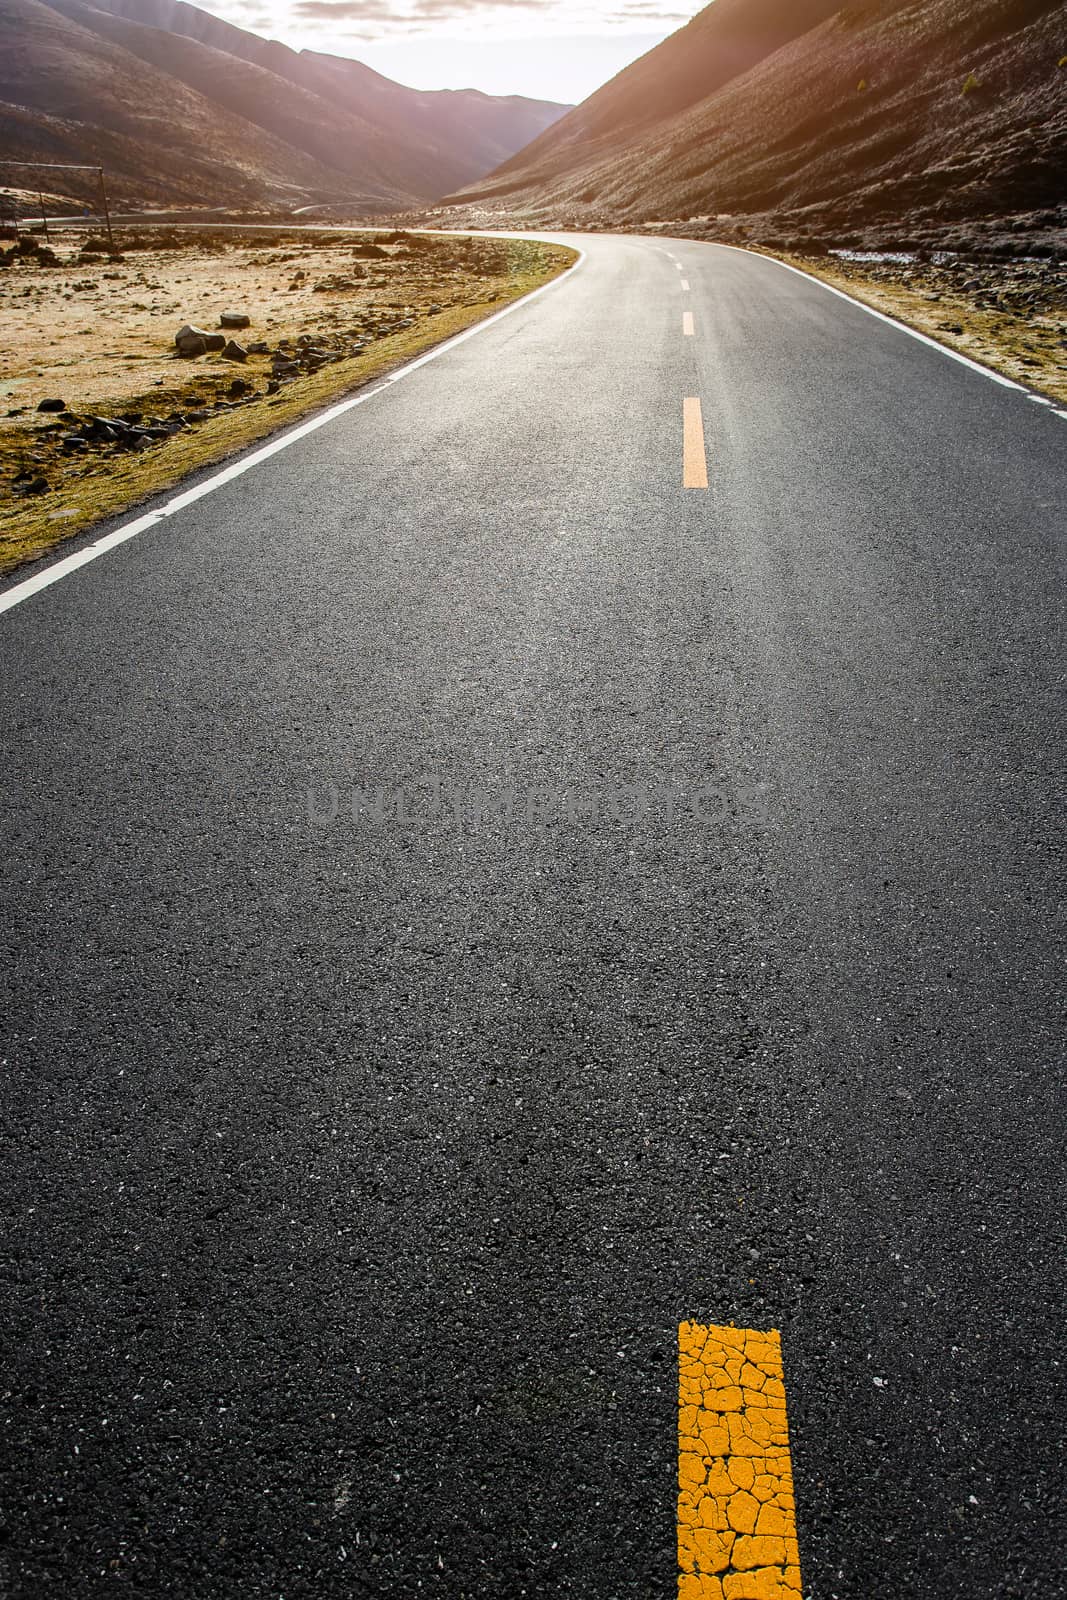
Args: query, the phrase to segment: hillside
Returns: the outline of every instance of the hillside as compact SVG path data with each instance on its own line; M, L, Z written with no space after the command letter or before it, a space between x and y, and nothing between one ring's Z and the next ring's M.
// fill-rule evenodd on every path
M491 96L475 90L416 91L396 83L358 61L311 51L294 51L280 42L264 39L181 0L95 0L100 9L175 35L183 36L258 66L369 122L405 147L418 147L429 170L421 180L422 192L438 195L451 186L468 181L472 168L479 177L527 145L568 108L555 103L518 96Z
M757 235L771 231L801 238L873 228L919 229L1018 215L1022 226L1063 204L1067 148L1067 39L1063 0L873 0L845 5L824 0L715 0L688 26L624 72L496 172L452 199L492 214L606 225L717 218ZM689 62L699 56L715 88L694 102ZM792 38L775 40L774 18Z
M9 159L104 163L119 204L226 206L292 209L321 202L356 212L383 212L417 205L485 172L538 133L565 108L519 97L491 97L474 91L423 93L394 83L356 62L287 49L175 0L114 0L96 5L73 0L0 0L0 140Z

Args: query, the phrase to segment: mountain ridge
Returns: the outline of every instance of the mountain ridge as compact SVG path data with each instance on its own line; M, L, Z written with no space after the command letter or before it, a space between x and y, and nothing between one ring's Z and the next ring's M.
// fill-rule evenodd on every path
M850 230L943 226L993 217L1063 210L1067 146L1067 48L1062 0L867 0L816 4L821 19L751 61L698 102L671 106L649 121L641 99L653 70L679 53L693 24L675 34L489 175L443 202L478 210L479 215L578 226L630 226L669 221L727 222L743 231L816 236ZM716 0L701 13L705 51L717 25L737 19L745 0ZM774 10L774 0L758 0L764 16Z
M290 209L319 203L370 215L415 207L499 164L567 108L552 103L466 91L419 91L399 85L357 62L291 48L254 35L181 0L0 0L0 137L13 159L104 163L117 201L135 204L221 205Z

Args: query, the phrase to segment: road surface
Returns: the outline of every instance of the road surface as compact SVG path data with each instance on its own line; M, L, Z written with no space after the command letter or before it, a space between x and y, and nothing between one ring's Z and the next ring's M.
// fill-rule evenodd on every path
M82 1596L653 1600L675 1594L679 1324L781 1329L804 1592L814 1600L1041 1600L1064 1595L1062 840L1064 418L769 260L690 241L597 237L571 276L346 413L0 615L6 849L2 869L2 1306L0 1593L8 1600Z

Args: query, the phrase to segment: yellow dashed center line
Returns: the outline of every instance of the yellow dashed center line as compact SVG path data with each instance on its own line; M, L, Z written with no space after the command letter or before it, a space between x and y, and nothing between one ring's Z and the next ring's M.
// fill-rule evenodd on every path
M683 334L686 336L694 336L694 320L692 312L687 311L683 313Z
M679 1328L679 1409L678 1600L801 1600L802 1595L780 1334L685 1322Z
M686 398L683 402L683 487L705 489L708 485L705 442L700 398Z

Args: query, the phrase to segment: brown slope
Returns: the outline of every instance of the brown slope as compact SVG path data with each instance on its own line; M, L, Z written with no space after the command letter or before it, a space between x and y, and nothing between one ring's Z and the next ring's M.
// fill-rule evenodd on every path
M490 171L524 147L571 108L556 103L519 96L492 96L476 90L419 91L395 83L357 61L306 51L297 56L302 71L321 94L332 96L342 105L358 104L363 114L398 137L416 138L435 153L438 164L431 193L434 198L449 189Z
M271 204L338 195L343 186L337 174L217 106L198 93L37 0L0 0L0 131L6 158L105 163L117 196L167 203Z
M293 50L278 41L266 40L182 0L95 0L101 9L163 31L167 37L185 37L263 69L353 116L390 143L402 185L426 200L483 175L524 146L570 108L517 96L489 96L476 91L419 91L394 82L357 61L322 53Z
M1067 69L1057 66L1067 49L1062 0L870 0L850 6L692 108L610 152L601 149L565 170L535 147L465 196L542 214L586 215L623 221L729 214L777 214L803 226L838 228L876 222L961 220L1055 206L1063 201L1067 130Z
M611 152L653 126L682 113L838 11L842 0L715 0L685 26L628 67L501 168L501 172L535 169L560 173L578 169L599 152Z
M260 66L193 39L134 22L79 0L44 0L53 9L160 72L165 73L216 106L250 124L331 172L335 191L386 205L413 204L421 196L433 192L434 164L418 141L396 141L358 116Z

